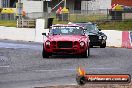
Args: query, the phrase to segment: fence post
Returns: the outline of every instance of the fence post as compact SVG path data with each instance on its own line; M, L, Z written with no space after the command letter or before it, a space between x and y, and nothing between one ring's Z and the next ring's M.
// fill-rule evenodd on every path
M108 16L109 12L108 14L109 9L107 9L107 22L108 20Z

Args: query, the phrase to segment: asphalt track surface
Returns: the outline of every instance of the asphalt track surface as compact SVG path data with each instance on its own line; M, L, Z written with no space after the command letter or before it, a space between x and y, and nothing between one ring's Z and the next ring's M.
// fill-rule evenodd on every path
M76 84L75 77L77 72L76 70L78 66L82 66L85 70L86 68L87 73L100 74L120 74L120 73L124 74L128 74L132 75L132 49L118 48L91 48L90 51L91 54L89 58L83 58L67 56L51 56L53 57L43 59L41 54L42 50L42 45L41 43L37 43L25 42L18 41L0 40L0 88L32 88L36 86L39 87L53 85L74 85Z

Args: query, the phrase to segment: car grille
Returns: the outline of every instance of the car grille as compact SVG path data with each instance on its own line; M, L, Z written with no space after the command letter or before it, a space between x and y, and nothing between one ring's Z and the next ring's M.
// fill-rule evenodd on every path
M57 47L60 48L72 48L73 43L71 42L73 41L61 41L57 42Z
M99 40L99 37L96 35L89 35L90 42L95 42Z

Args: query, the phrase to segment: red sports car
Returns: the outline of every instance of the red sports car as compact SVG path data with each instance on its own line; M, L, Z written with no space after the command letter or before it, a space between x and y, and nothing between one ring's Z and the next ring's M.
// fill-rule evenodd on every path
M43 49L42 54L43 58L47 58L53 54L60 54L60 55L64 54L79 55L86 58L87 57L90 55L89 43L89 39L85 34L83 29L79 26L74 24L75 25L69 24L65 25L53 25L49 32L49 34L44 38ZM42 33L42 35L45 35L45 33Z

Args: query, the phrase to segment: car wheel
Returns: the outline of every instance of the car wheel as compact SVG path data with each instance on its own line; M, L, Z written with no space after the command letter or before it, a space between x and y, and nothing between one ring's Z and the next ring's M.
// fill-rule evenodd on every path
M49 58L50 54L48 53L43 49L42 54L43 58Z
M106 43L102 43L104 44L100 45L100 48L105 48L106 47Z
M87 58L88 56L89 50L86 50L82 55L83 58Z
M42 57L45 58L49 58L50 54L51 53L46 52L43 46Z
M90 48L88 48L88 56L90 56Z
M90 48L93 48L93 45L90 45Z

